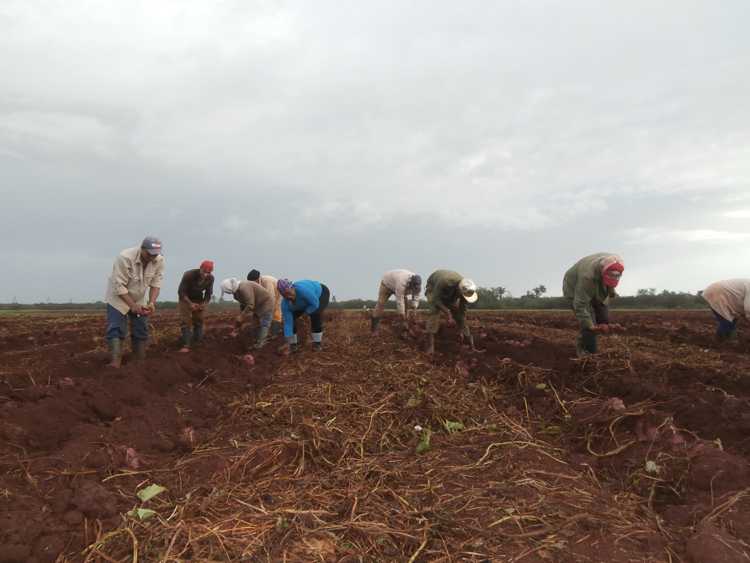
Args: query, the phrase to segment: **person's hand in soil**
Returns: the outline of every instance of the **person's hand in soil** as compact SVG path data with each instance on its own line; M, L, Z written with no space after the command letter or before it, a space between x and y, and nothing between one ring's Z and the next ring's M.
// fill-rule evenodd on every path
M606 324L597 324L593 329L594 332L605 334L609 333L610 329L609 325L605 323Z

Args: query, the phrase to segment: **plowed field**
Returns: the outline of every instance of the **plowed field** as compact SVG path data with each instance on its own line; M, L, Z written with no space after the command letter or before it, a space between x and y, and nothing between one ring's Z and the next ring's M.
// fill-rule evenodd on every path
M614 312L612 320L625 326L623 332L600 339L600 353L584 360L575 359L576 324L571 312L469 313L480 354L461 348L452 329L440 333L434 360L424 354L420 337L402 338L385 319L377 339L369 335L369 320L361 313L331 313L327 320L323 353L306 349L283 359L275 354L278 340L256 355L254 367L242 362L243 343L230 338L231 312L211 314L204 343L190 354L178 354L176 314L157 312L147 361L127 361L119 372L105 367L104 316L67 314L0 317L0 562L95 561L370 561L750 562L750 334L741 334L739 342L720 347L712 342L713 322L708 312ZM149 500L143 493L154 483L166 489Z

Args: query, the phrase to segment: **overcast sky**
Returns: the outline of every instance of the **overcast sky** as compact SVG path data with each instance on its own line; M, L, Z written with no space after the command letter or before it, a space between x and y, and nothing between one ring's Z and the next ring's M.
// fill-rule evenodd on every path
M426 276L436 268L455 269L484 286L504 285L517 295L540 283L559 296L563 272L581 256L602 250L620 253L625 259L622 294L648 287L695 291L720 278L750 277L750 11L749 1L390 1L69 1L1 0L0 11L0 227L6 266L0 280L0 302L100 300L116 254L151 233L163 239L167 273L162 298L174 299L181 274L207 257L216 261L216 277L244 276L251 266L280 277L320 279L340 298L376 297L379 278L389 268L409 268Z

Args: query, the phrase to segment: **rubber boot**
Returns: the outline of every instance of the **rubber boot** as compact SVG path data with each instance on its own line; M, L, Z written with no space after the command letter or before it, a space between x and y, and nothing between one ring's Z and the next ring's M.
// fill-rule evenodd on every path
M281 321L272 321L271 325L270 334L271 337L274 337L282 333L283 328L283 325Z
M119 338L115 338L108 341L111 359L107 367L111 367L117 369L121 367L122 355L122 342Z
M428 337L428 344L427 353L431 355L433 355L435 350L435 335L431 332Z
M182 348L189 348L191 341L193 337L191 329L188 327L181 327L181 337L180 341Z
M312 341L312 351L318 352L322 350L322 339L323 333L319 332L317 333L311 333Z
M380 323L380 318L378 317L371 317L371 332L374 333L376 332Z
M192 339L192 344L194 345L198 344L202 341L203 337L203 332L204 328L202 323L196 323L193 327L194 329Z
M296 353L300 351L301 350L298 343L298 338L297 334L292 335L294 336L288 338L288 341L290 345L290 349L292 353Z
M582 330L577 340L577 356L581 358L597 353L597 335L593 331L587 330Z
M256 341L255 348L257 350L261 349L266 343L269 332L270 327L261 325L258 334Z
M136 361L140 361L145 360L146 356L146 346L147 342L144 340L134 340L132 343L134 358Z

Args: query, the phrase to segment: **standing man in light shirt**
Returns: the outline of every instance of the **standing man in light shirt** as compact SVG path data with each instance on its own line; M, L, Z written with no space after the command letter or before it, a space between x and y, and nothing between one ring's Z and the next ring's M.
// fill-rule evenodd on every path
M145 359L148 334L148 316L155 311L155 304L160 292L164 269L161 240L152 236L147 236L139 247L128 248L122 251L115 260L107 288L106 298L107 306L107 321L106 336L111 356L110 367L121 368L122 344L128 334L128 323L130 324L132 348L136 360Z
M404 329L408 329L408 309L414 310L418 307L422 281L419 275L404 269L396 269L385 273L380 282L378 294L378 301L371 318L371 332L376 332L384 311L384 307L391 295L395 295L398 313L404 322Z

